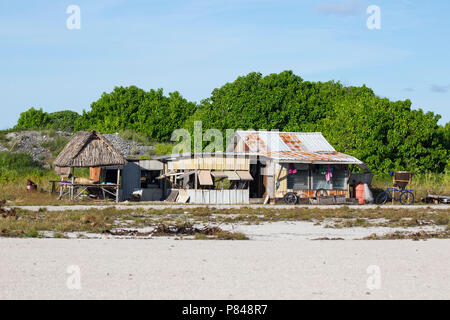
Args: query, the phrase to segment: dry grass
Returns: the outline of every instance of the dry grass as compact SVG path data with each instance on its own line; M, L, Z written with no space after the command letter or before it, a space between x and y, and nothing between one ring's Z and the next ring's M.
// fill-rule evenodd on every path
M236 232L222 232L218 234L217 233L216 238L219 240L247 240L249 239L245 234Z
M450 239L450 232L447 228L447 230L440 232L429 232L423 231L409 233L405 232L399 232L399 231L392 233L381 235L373 234L369 236L362 239L363 240L405 240L405 239L417 241L419 240L436 239Z
M0 217L0 236L5 237L42 237L45 232L53 232L53 237L61 238L65 238L69 232L77 232L105 234L118 234L110 230L120 228L139 228L153 226L159 228L166 225L177 226L187 226L191 225L191 216L178 219L180 212L172 212L162 216L159 214L154 215L153 212L145 212L142 210L118 210L114 208L100 210L96 209L79 211L54 211L40 210L36 212L18 209L14 216ZM191 233L197 239L240 240L245 240L249 239L243 234L225 231L217 227L206 227L201 231ZM147 234L135 231L128 231L127 233L137 236ZM153 232L154 235L171 235L170 232L163 232L164 230L159 234ZM178 235L177 232L172 235Z
M450 209L442 210L433 210L425 208L415 209L379 209L359 210L346 207L339 209L318 209L298 208L286 210L282 210L263 208L255 209L247 208L222 210L213 208L174 209L170 208L159 210L131 209L119 210L113 207L101 210L97 209L66 211L54 211L40 210L35 212L18 209L15 216L0 217L0 235L11 237L36 237L41 235L43 231L58 233L59 237L65 237L68 232L107 233L112 229L123 228L141 228L160 225L175 225L197 224L211 226L218 226L224 224L257 224L266 222L289 221L306 221L332 228L345 228L379 226L408 228L426 225L437 226L446 226L449 230L450 220ZM213 235L218 239L244 239L246 235L230 233L218 234Z
M62 236L68 232L81 232L102 233L109 229L113 226L115 215L113 212L100 211L90 212L65 211L59 212L52 212L44 210L40 210L36 212L21 210L17 210L15 217L0 218L0 236L13 237L37 237L42 235L38 232L49 231L58 233Z
M42 205L62 205L85 204L102 204L111 203L113 200L100 201L87 198L82 198L75 201L71 201L66 197L61 200L58 200L58 194L52 194L51 191L52 185L50 181L52 180L59 181L60 177L52 171L49 172L37 171L34 173L28 173L17 179L13 182L5 183L0 183L0 200L7 200L9 205ZM38 185L38 190L33 192L28 192L26 189L27 179L31 180ZM77 169L75 173L77 177L89 177L89 169Z
M237 232L231 232L223 231L211 236L210 236L200 233L195 234L195 235L194 239L199 240L249 240L249 239L245 234Z

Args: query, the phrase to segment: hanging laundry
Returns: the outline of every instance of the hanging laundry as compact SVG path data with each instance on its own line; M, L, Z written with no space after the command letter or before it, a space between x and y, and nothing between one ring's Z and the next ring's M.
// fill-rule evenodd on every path
M331 165L328 165L327 171L325 175L326 181L329 183L330 182L333 175Z
M296 174L297 172L297 168L296 170L295 164L291 163L289 165L289 174Z

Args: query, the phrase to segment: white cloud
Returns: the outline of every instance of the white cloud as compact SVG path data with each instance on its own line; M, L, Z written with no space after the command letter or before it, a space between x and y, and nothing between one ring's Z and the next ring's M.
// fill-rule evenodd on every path
M437 93L446 93L450 91L450 85L442 85L432 84L431 87L431 91Z

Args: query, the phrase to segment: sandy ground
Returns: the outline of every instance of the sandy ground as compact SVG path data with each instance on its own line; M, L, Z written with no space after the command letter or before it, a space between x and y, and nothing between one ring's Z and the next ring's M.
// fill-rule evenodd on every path
M106 298L121 299L359 299L450 299L450 240L404 241L315 241L296 239L281 239L238 241L178 240L168 239L138 240L111 239L106 240L21 239L0 239L0 299L102 299Z
M328 228L319 225L315 225L311 222L297 221L288 222L284 221L275 222L256 224L218 224L221 229L232 232L239 232L245 234L250 240L263 240L267 241L278 240L316 240L326 238L336 240L360 240L373 234L380 236L397 232L408 234L415 233L422 231L433 233L434 232L440 232L446 227L433 225L404 228L378 227ZM91 239L136 239L136 236L121 236L91 233L81 233L85 237ZM155 227L144 227L142 228L118 228L122 230L134 230L144 233L153 231ZM69 233L65 234L70 238L77 239L80 233ZM53 232L45 232L42 234L46 237L53 238ZM196 227L203 228L205 224L197 224ZM145 238L153 239L152 235ZM184 239L189 239L189 237L184 237Z
M423 231L431 233L441 232L447 227L443 226L429 225L413 227L382 227L378 226L374 227L329 228L306 221L281 221L277 222L270 222L255 224L238 223L220 224L210 223L212 224L194 224L195 227L202 228L208 225L217 226L226 231L244 233L250 240L317 240L325 238L332 240L360 240L374 234L381 236L398 232L406 234L417 233ZM153 239L154 236L115 235L83 232L69 232L64 235L71 239L79 239L81 235L82 238L93 239ZM140 227L142 228L130 227L129 228L123 227L114 229L114 231L123 230L137 231L143 233L148 233L154 230L155 226ZM40 234L46 238L53 238L55 232L49 231L41 231ZM183 239L188 240L194 238L191 236L184 236Z
M416 233L421 231L430 232L441 232L446 226L433 226L435 225L405 228L377 227L363 227L341 228L326 228L320 225L315 225L311 222L297 221L288 222L284 221L278 222L264 223L256 225L241 224L219 225L222 229L231 231L244 233L248 237L253 240L314 240L324 238L334 239L357 240L367 237L373 234L382 235L398 232L405 233Z
M256 209L256 208L279 209L291 209L300 207L314 209L337 209L345 207L341 205L294 205L296 206L288 205L208 205L184 204L169 204L160 202L148 204L144 203L136 204L126 203L106 205L77 205L45 206L14 206L12 207L33 211L37 211L42 208L50 211L73 210L106 209L104 208L114 207L117 209L139 209L139 208L147 210L149 209L162 210L169 208L179 208L183 209L207 207L222 209L238 209L243 207ZM382 208L380 209L409 209L411 210L427 208L431 209L444 210L450 209L450 205L414 205L410 206L394 205L385 205L381 206L375 205L363 205L359 206L351 206L352 209L358 209L360 210Z

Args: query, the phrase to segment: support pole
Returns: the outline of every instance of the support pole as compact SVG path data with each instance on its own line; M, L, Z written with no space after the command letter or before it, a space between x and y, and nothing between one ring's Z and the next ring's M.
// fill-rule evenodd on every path
M117 174L117 178L116 195L116 203L120 202L119 201L119 197L120 183L120 173L121 169L119 167L118 169Z
M198 170L195 170L195 190L197 191L198 184L197 179L198 181Z
M69 196L70 200L73 200L74 188L74 183L75 179L74 174L74 167L71 167L72 179L72 181L69 192Z

